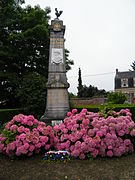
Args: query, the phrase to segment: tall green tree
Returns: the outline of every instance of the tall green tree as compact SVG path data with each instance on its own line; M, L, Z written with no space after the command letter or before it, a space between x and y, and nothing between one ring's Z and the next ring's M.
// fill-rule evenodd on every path
M11 43L9 39L9 37L11 33L14 30L13 25L17 18L18 15L19 17L20 8L19 4L23 3L23 1L16 1L12 0L4 1L6 0L1 0L0 3L0 94L1 94L0 98L0 102L7 101L7 99L10 99L10 104L14 105L14 93L13 93L18 82L18 77L17 77L15 72L14 71L14 65L12 59L13 54L12 49Z
M83 87L82 83L81 70L79 66L78 79L78 97L81 97L81 91Z
M48 14L50 13L50 9L43 10L38 6L33 8L29 6L23 10L19 5L13 4L9 4L9 7L12 7L10 11L4 14L11 13L7 16L14 18L10 20L8 18L6 23L1 30L5 31L3 34L3 42L1 43L0 56L0 80L1 90L3 94L1 101L5 100L8 101L9 105L14 107L18 105L18 98L16 98L16 90L21 87L21 82L24 75L30 72L36 72L43 75L47 77L48 68L49 44L48 22L49 18ZM1 8L5 10L5 6Z
M19 96L23 91L27 89L23 82L28 78L29 80L30 76L29 73L36 73L36 76L31 76L36 83L37 76L46 82L47 81L48 71L49 49L49 37L48 22L50 18L49 13L50 15L50 8L41 9L38 5L33 8L30 6L23 8L19 5L24 1L10 0L7 1L3 0L0 3L0 38L1 36L0 43L0 91L1 95L0 98L0 102L4 102L9 107L13 107L20 106L19 102L23 103L23 96ZM66 54L67 68L70 69L70 65L72 65L73 61L69 59L69 52L70 51L66 50ZM34 81L32 81L33 87L34 85ZM42 88L46 88L43 85ZM43 90L46 91L46 89Z

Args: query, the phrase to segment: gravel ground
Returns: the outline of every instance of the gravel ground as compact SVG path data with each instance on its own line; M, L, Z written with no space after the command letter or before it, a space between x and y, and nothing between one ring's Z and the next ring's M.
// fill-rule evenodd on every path
M40 154L41 155L36 155L32 157L23 159L23 158L12 160L7 157L0 155L0 180L6 180L4 179L11 180L126 180L135 180L135 152L134 154L121 157L122 158L99 158L92 160L72 160L66 163L60 162L57 163L53 162L49 163L45 162L42 160L44 155Z

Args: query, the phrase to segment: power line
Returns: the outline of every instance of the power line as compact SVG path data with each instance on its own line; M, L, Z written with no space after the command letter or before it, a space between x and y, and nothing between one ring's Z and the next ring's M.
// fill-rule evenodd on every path
M112 74L116 73L114 72L107 72L105 73L96 74L92 74L81 76L84 77L97 76ZM71 77L67 77L70 78L74 78L79 76L69 76Z

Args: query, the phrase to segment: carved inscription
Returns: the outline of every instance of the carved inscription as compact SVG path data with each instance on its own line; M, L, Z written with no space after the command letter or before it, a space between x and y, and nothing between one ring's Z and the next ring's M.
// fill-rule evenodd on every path
M57 63L55 64L63 63L63 49L61 48L52 48L52 54L51 58L52 56L51 61L53 63Z

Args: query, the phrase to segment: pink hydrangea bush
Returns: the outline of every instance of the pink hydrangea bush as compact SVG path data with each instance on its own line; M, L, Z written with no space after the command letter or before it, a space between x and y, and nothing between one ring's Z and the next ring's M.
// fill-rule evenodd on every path
M50 149L53 146L54 142L54 131L53 131L51 126L45 126L47 125L43 122L40 122L31 115L27 116L20 114L15 116L14 116L12 120L6 124L5 128L4 129L0 135L0 153L3 153L9 156L15 156L13 155L19 156L23 155L30 156L34 153L39 153L40 150L43 149L46 151Z
M55 148L58 150L66 150L70 152L73 157L79 157L80 159L84 159L88 157L88 156L97 157L98 155L102 157L108 156L109 157L117 156L118 157L124 154L131 153L134 151L133 143L131 141L131 137L135 135L135 124L132 119L130 111L128 109L124 110L123 108L120 112L111 112L111 116L109 111L107 118L105 120L104 116L99 113L88 112L87 109L83 109L79 114L76 109L73 109L72 112L68 112L67 115L68 117L64 119L64 122L59 125L54 126L55 138L55 143L56 141Z
M67 118L64 119L64 122L59 125L54 126L54 129L50 126L46 126L45 122L40 122L31 115L27 116L20 114L14 117L11 121L7 123L4 129L0 135L0 153L6 154L10 156L19 156L23 155L30 156L34 153L39 153L40 150L48 151L50 148L58 150L66 150L71 153L72 156L76 158L84 159L90 156L95 157L99 156L104 157L106 156L111 157L116 156L118 157L124 154L131 153L134 151L135 124L132 119L130 111L128 109L124 110L123 109L119 112L112 111L107 113L107 116L102 115L104 114L98 113L88 112L87 109L83 109L79 114L75 108L72 111L67 113Z

